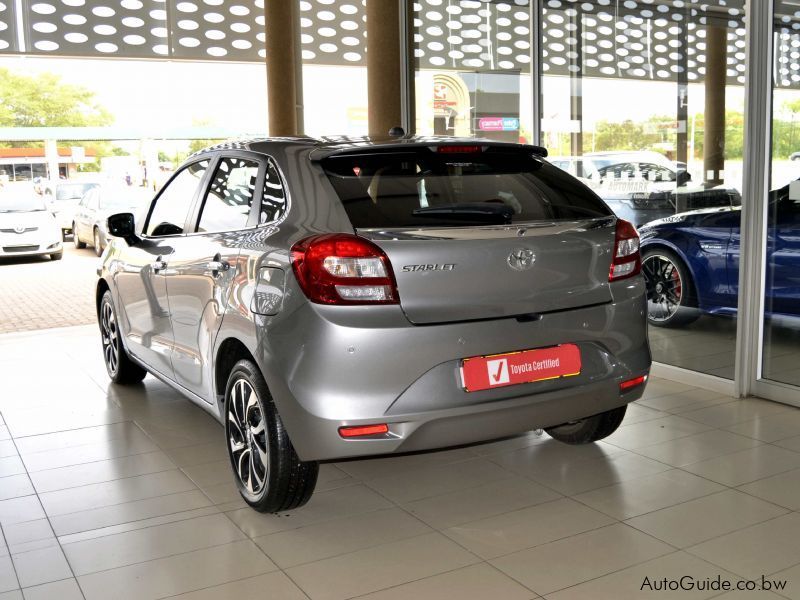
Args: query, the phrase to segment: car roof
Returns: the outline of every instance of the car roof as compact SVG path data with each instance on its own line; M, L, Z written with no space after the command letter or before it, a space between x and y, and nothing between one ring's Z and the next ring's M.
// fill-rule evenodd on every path
M305 147L311 150L312 160L319 160L335 154L346 154L371 149L380 149L426 147L432 145L457 144L512 148L526 150L543 157L547 156L547 150L540 146L492 140L484 138L465 138L442 136L405 136L401 137L331 136L316 138L305 136L277 137L240 140L232 140L206 148L192 154L191 159L205 154L228 150L246 150L267 154L277 146L285 148L292 147Z

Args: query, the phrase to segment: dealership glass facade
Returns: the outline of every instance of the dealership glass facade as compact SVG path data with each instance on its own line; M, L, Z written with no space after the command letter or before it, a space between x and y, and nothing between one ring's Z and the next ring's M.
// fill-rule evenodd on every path
M794 0L408 0L413 41L407 51L413 69L414 101L406 117L419 134L448 134L546 145L553 163L578 177L642 232L649 289L650 341L656 362L719 378L721 389L771 394L770 381L781 385L780 398L792 400L800 381L800 367L794 359L800 347L800 187L794 181L800 174L800 12ZM41 0L20 15L0 6L0 53L6 54L257 63L264 60L264 0L221 3L216 0L123 2L113 8L94 3ZM314 135L367 133L366 0L298 0L300 33L298 46L303 62L305 132Z

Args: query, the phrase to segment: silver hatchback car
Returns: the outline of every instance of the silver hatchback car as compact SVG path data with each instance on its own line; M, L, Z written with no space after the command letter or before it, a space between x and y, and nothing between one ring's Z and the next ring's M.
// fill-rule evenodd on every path
M104 255L96 295L104 358L113 382L136 383L150 372L209 411L224 424L225 442L242 496L255 510L275 512L307 503L315 487L319 461L433 449L500 438L539 428L566 443L589 443L610 435L621 423L628 403L641 397L651 364L647 339L645 285L640 273L639 239L633 226L615 216L589 188L546 161L544 148L474 139L404 137L392 140L280 138L221 145L193 155L158 194L140 220L127 212L108 217L108 232L116 238Z

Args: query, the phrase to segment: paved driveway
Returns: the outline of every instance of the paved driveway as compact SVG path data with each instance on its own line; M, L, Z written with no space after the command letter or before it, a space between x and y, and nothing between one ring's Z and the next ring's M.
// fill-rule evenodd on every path
M91 248L76 250L69 240L65 245L64 258L60 261L53 261L48 258L30 258L0 259L0 333L16 332L92 323L96 317L93 297L96 280L96 270L99 260Z

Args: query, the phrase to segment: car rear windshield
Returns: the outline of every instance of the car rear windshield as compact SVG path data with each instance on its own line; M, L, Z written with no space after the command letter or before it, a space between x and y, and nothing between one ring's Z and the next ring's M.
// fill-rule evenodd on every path
M452 147L445 149L426 147L403 151L340 155L329 157L321 162L355 228L432 227L448 227L511 224L542 221L575 220L608 216L612 214L606 206L596 195L570 175L538 158L529 151L497 149L490 146L487 150Z

